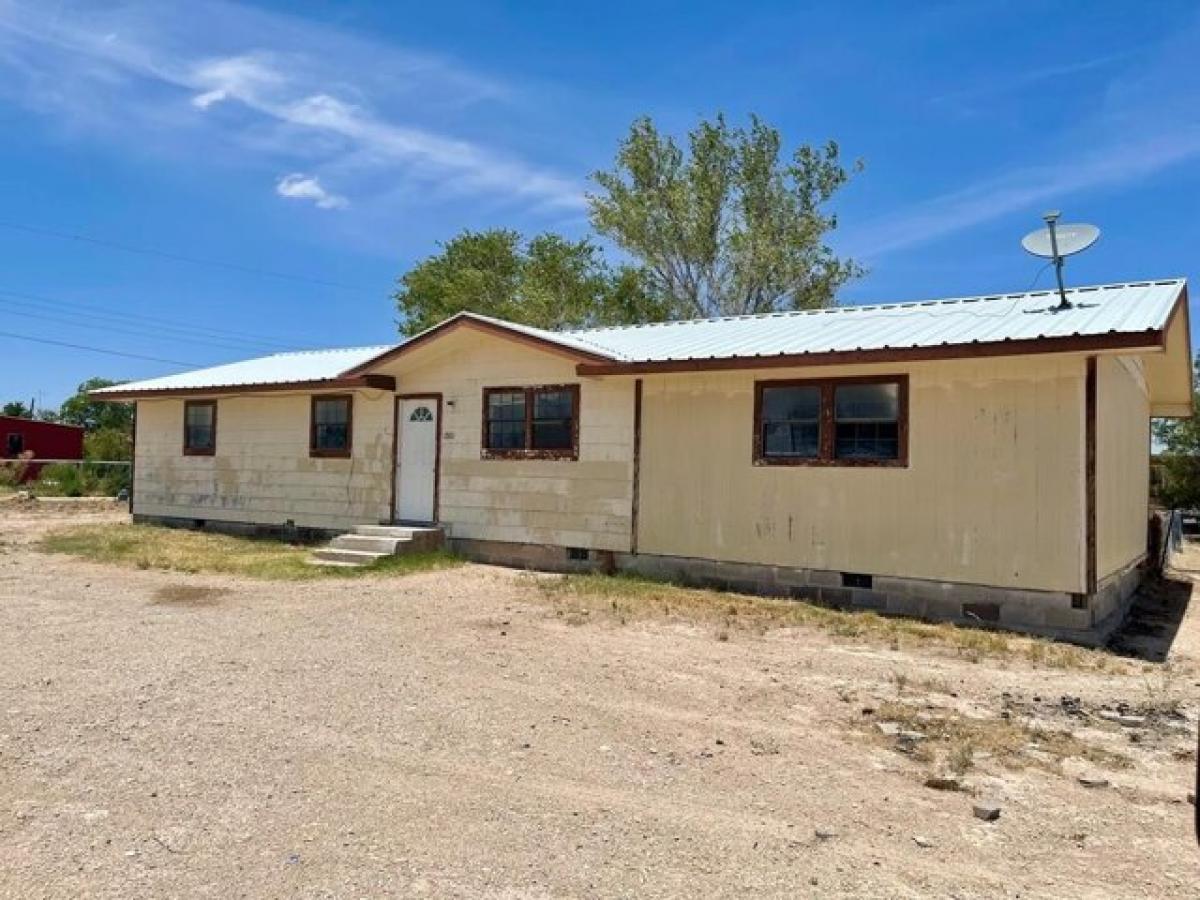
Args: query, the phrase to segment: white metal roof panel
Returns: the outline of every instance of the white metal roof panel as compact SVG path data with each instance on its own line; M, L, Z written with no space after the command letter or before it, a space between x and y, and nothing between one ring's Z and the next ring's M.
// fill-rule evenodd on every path
M1060 311L1055 290L879 305L845 306L825 309L556 332L465 312L454 318L474 319L568 348L626 363L739 358L913 348L1062 337L1148 332L1164 328L1186 283L1182 278L1068 289L1072 308ZM243 387L331 380L372 361L399 345L284 353L97 390L95 394Z
M336 379L341 373L374 357L388 348L384 346L282 353L163 377L124 384L91 392L98 395L136 391L164 391L255 386L330 380Z
M1142 332L1164 328L1186 281L1182 279L1067 289L1072 308L1059 311L1056 290L880 305L846 306L826 309L592 329L565 333L560 336L621 361L640 362L697 359L711 359L910 348L1046 338ZM540 332L540 336L554 339L554 332Z

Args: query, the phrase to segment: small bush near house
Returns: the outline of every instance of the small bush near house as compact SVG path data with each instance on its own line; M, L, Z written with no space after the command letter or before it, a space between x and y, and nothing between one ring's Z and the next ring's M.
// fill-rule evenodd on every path
M25 473L28 465L27 460L32 458L32 452L26 451L15 459L0 461L0 493L10 493L22 486Z
M86 462L78 463L58 463L47 465L42 469L36 482L30 484L34 493L43 496L79 497L84 496L115 496L123 489L127 489L129 485L129 468L124 466L103 466Z
M42 550L73 555L100 562L132 566L143 569L159 569L192 573L221 573L273 580L301 580L356 577L371 575L402 575L454 567L463 561L445 551L407 554L383 558L374 565L360 568L340 568L316 566L308 564L310 549L271 539L249 538L144 525L122 524L80 526L50 533L40 544Z

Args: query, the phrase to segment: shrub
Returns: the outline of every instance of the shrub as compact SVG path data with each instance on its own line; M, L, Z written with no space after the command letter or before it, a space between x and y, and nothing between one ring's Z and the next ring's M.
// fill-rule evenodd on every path
M55 463L44 466L41 470L36 485L36 490L39 494L74 497L83 496L85 492L84 487L84 479L81 467L66 463Z
M22 485L28 465L27 461L33 457L32 451L25 451L15 459L0 461L0 487L9 488L16 488Z
M120 466L101 466L84 462L80 464L61 463L49 464L42 469L37 482L33 486L35 493L46 496L116 496L121 490L129 487L129 468Z

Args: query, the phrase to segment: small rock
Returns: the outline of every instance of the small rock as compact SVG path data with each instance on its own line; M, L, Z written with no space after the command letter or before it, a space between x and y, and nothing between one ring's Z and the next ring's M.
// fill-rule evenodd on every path
M837 836L837 832L831 829L817 827L815 830L815 835L818 840L829 840Z
M1099 718L1109 721L1116 721L1121 717L1121 713L1111 710L1104 709L1097 712Z
M924 785L929 788L936 790L947 791L959 791L963 789L963 785L960 779L952 775L945 774L943 775L931 775L925 780Z
M926 735L917 731L906 731L908 730L898 732L897 737L900 741L910 743L916 743L925 740Z
M932 848L934 843L924 836L916 835L913 836L913 840L919 847L926 848Z
M973 805L973 813L975 817L988 822L995 821L1000 817L1001 811L1000 806L988 805Z
M861 713L865 716L869 716L874 715L876 711L874 707L867 706L862 708Z
M898 736L901 730L897 723L889 722L880 722L876 724L876 728L882 733L887 736L892 737Z
M1144 727L1147 721L1145 716L1135 715L1119 715L1116 720L1119 724L1125 727Z
M1087 774L1078 776L1078 781L1082 786L1090 788L1101 788L1108 787L1110 783L1107 778L1097 775Z

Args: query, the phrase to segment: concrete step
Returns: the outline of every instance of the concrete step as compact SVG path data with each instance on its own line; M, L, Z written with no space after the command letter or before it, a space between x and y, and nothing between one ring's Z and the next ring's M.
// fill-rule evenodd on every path
M437 550L443 545L444 533L440 527L423 527L363 525L356 527L354 532L336 536L328 546L313 551L309 560L312 564L339 566L360 566L369 565L379 559L390 555Z
M361 566L370 564L392 554L368 551L343 549L329 547L313 550L311 558L316 561L322 563L341 563Z
M405 542L393 552L419 552L435 550L442 546L445 532L438 527L361 525L356 528L354 534L363 537L398 539Z
M409 538L415 536L433 533L441 534L442 529L434 526L397 526L375 525L358 525L354 530L355 534L366 536L381 537Z
M408 537L380 537L358 534L345 534L337 536L330 542L329 547L341 550L355 550L386 554L394 554L400 552L412 539Z

